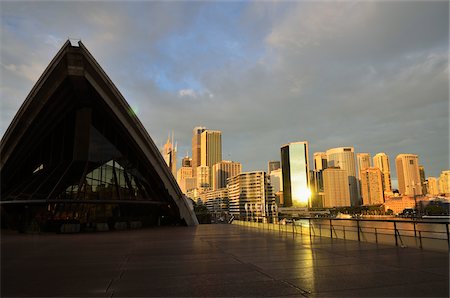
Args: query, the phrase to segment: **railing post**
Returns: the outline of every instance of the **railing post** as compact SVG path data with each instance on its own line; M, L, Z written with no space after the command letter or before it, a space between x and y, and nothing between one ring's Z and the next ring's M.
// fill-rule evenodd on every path
M414 218L413 225L414 229L414 233L415 239L417 237L416 226L416 222Z
M345 241L346 239L345 226L343 226L343 237Z
M360 228L359 219L355 219L357 220L357 226L358 240L360 243Z
M420 249L424 248L422 246L422 244L421 231L419 231L419 237L420 245Z
M450 252L450 238L449 229L449 225L448 223L444 224L446 225L447 239L448 245L448 249Z
M330 237L333 238L332 231L332 220L331 219L329 220L330 224Z
M377 232L377 228L373 228L375 229L375 234L376 244L378 244Z
M321 224L319 224L319 236L322 237L322 232L321 234L322 229L321 228Z
M394 229L395 241L395 245L398 246L397 232L396 223L394 220Z
M312 237L311 233L312 235L311 230L311 219L310 218L308 219L309 223L309 233L310 239Z

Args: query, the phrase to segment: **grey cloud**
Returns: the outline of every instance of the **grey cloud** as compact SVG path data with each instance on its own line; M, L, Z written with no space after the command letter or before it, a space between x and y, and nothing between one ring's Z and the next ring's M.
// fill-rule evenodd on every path
M206 34L194 36L190 43L215 43L212 51L186 53L181 46L172 53L162 52L158 46L172 36L183 37L199 15L211 13L206 20L215 19L209 3L160 2L141 2L108 4L79 2L43 4L2 3L2 120L15 112L33 85L4 67L11 64L31 67L33 62L45 66L58 49L53 38L64 40L69 35L80 37L130 103L139 109L138 115L158 146L165 141L170 130L174 130L179 146L180 159L190 147L192 128L198 125L223 130L223 157L243 162L245 170L265 169L267 160L279 158L279 146L291 141L309 140L311 153L339 146L354 146L358 152L387 152L390 156L392 169L395 155L402 152L418 153L428 174L436 176L448 163L448 3L442 2L318 2L252 2L241 15L228 19L218 15L214 29L226 31L232 21L242 26L233 44L221 43ZM156 61L167 65L169 78L176 81L190 75L212 94L197 92L195 97L179 96L178 91L160 91L147 70ZM220 46L237 48L241 52L226 58ZM6 24L9 15L16 23ZM34 29L42 33L36 37ZM14 29L20 31L22 35L15 34ZM2 123L2 131L8 123Z

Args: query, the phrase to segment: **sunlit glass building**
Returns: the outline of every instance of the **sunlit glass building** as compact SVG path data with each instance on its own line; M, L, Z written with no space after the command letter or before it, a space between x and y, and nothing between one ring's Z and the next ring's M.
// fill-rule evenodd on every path
M304 141L305 142L294 142L281 146L281 156L282 178L283 189L284 207L310 207L310 201L311 193L310 186L308 142Z

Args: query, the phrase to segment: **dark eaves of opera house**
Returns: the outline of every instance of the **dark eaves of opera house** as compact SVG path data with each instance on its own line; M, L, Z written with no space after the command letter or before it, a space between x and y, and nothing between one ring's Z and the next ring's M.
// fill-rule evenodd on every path
M198 222L189 200L183 194L155 144L129 105L81 41L73 44L68 40L53 59L33 88L15 116L0 143L1 206L2 228L15 229L22 231L44 231L67 232L124 229L163 225L196 225Z

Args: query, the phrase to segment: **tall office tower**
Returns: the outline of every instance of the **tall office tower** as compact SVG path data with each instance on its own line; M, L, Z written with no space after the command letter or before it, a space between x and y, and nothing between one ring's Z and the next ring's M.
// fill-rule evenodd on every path
M177 173L177 151L176 144L174 147L173 140L173 132L172 135L172 142L170 139L170 135L168 138L161 152L164 158L174 177L176 177Z
M438 181L439 191L439 192L444 194L446 195L450 194L450 170L445 170L447 171L442 171Z
M267 174L270 175L270 173L274 170L280 169L281 165L280 161L269 161L268 164L268 170Z
M431 195L438 195L439 193L438 183L438 179L435 177L428 177L427 182L428 187L427 188L427 193Z
M191 164L193 168L193 172L195 178L196 174L197 167L201 165L201 133L205 131L207 127L196 127L193 129L192 146L192 162Z
M419 166L419 170L420 180L422 187L422 194L427 194L427 182L426 182L424 166L420 165Z
M198 166L196 170L197 188L201 191L205 191L210 189L210 184L209 180L210 174L210 168L207 166Z
M191 182L193 177L193 168L191 167L186 167L182 166L177 172L177 181L179 186L183 193L185 193L191 188L188 188L192 186ZM187 182L187 180L189 177L189 182Z
M213 165L212 170L212 189L215 190L226 187L227 179L232 177L242 172L242 167L241 163L237 162L223 160L223 161L217 163Z
M283 191L284 207L310 207L310 201L311 192L310 188L309 171L308 146L308 142L304 141L305 142L294 142L281 146L281 159L283 187Z
M316 171L323 170L327 168L327 156L325 152L315 152L313 156L314 160L314 168Z
M351 204L349 188L348 183L348 174L346 170L335 167L329 167L323 171L324 197L323 208L344 207L349 207Z
M371 158L369 153L357 153L358 174L358 177L361 181L361 171L362 171L370 167L371 167Z
M276 202L278 206L282 206L284 205L283 196L282 176L282 172L281 168L277 168L279 169L273 170L269 173L270 183L272 186L273 193L275 197Z
M383 175L384 185L384 193L391 193L392 191L391 178L390 166L389 157L384 153L378 153L373 157L373 161L374 167L376 167L380 169Z
M182 167L192 167L192 158L190 158L187 154L182 160Z
M227 185L229 201L229 209L230 213L242 219L247 217L253 219L270 216L274 216L275 202L271 184L270 186L268 175L262 171L256 171L254 172L244 172L228 179Z
M203 166L208 166L210 175L209 182L210 186L212 186L212 166L218 162L222 161L222 149L221 136L221 132L216 130L209 130L207 129L201 133L201 149L200 155L201 159L200 164Z
M358 193L357 183L356 168L354 151L354 147L340 147L327 150L326 152L328 163L328 167L338 167L346 171L348 180L347 184L349 188L351 206L359 206L360 204Z
M310 176L311 198L311 207L318 208L323 208L324 196L323 171L325 170L312 170L314 171L310 171Z
M311 207L323 207L324 198L323 177L323 170L327 168L328 164L326 152L315 152L313 156L314 158L314 170L310 172L311 190L312 194L311 199Z
M419 164L418 155L410 154L399 154L396 158L396 166L399 190L402 195L406 195L410 196L422 194L422 187L420 177L419 168Z
M383 178L380 168L370 167L361 171L361 190L362 194L363 204L367 206L373 205L384 204L384 199Z

